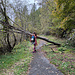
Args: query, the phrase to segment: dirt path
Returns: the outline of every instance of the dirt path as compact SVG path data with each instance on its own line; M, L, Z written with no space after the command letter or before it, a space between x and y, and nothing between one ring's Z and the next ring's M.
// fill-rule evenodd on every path
M31 67L29 71L29 74L27 75L64 75L57 69L56 69L54 65L50 64L48 59L44 57L43 53L41 52L41 48L39 48L45 44L45 42L44 41L40 41L40 43L37 47L37 52L33 54L35 55L34 56L32 62L30 63Z

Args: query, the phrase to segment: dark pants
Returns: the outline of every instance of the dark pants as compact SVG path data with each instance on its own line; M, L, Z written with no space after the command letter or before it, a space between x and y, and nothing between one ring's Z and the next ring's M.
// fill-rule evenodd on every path
M34 44L34 46L33 50L36 50L36 44Z

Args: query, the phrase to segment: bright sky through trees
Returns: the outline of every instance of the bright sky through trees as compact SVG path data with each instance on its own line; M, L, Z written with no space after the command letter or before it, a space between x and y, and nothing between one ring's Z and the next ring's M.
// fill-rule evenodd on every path
M32 5L35 3L36 4L36 8L37 10L40 6L37 4L41 2L41 0L40 1L38 0L19 0L23 2L23 5L27 5L29 13L30 13L31 9L32 9ZM12 5L14 1L12 0L10 0L10 2ZM27 2L27 3L26 4L26 2Z

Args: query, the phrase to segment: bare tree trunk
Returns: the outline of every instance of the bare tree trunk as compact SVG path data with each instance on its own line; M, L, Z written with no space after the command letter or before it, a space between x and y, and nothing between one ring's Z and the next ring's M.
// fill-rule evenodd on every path
M9 33L7 33L7 40L8 44L7 47L9 48L7 48L10 53L12 49L12 48L10 44L9 38L9 36L10 38Z
M16 33L25 34L30 35L34 35L31 33L26 31L15 27L10 25L11 24L6 24L5 22L1 21L0 22L0 23L4 25L5 26L9 26L7 27L11 28L15 30L19 30L17 31L14 32ZM39 39L41 39L46 41L50 43L54 43L52 44L60 46L62 44L56 43L54 42L42 37L38 36L36 37ZM12 32L11 30L10 32Z
M9 25L8 17L6 13L6 2L5 0L5 5L3 1L4 0L1 0L1 4L3 5L0 5L0 10L1 14L5 17L4 18L6 25L4 25L3 28L6 32L7 42L7 49L10 53L11 52L13 47L12 47L9 40L10 34L9 36L9 31L10 27L6 26ZM16 44L14 42L14 45L13 46ZM3 25L3 23L1 24ZM4 21L3 20L3 22L4 22Z
M14 42L13 47L13 49L16 44L16 40L17 42L14 32L13 34L14 38Z

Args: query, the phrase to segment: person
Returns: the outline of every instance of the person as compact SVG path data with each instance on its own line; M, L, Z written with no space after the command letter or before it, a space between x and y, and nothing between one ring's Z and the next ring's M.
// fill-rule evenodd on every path
M37 40L36 39L37 35L34 31L33 35L31 35L31 39L30 40L34 46L33 51L34 54L36 51Z

